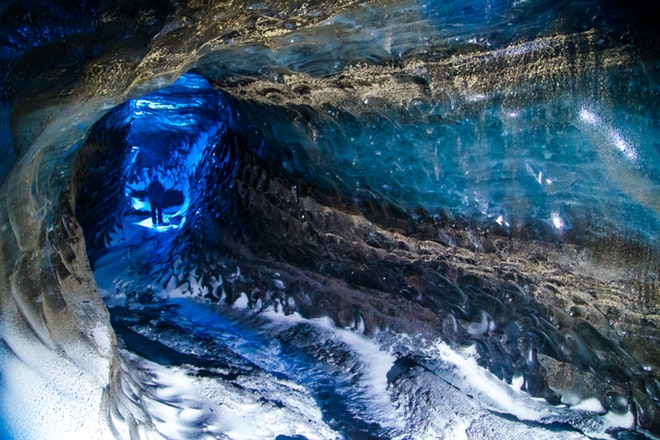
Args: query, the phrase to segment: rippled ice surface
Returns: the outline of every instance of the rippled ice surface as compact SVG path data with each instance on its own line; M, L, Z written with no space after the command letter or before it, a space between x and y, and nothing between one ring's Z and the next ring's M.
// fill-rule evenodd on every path
M520 438L528 434L538 438L608 438L619 429L633 426L633 414L605 411L598 400L572 401L553 406L522 391L523 377L514 377L509 385L478 365L475 347L452 347L439 339L429 340L419 336L384 331L370 338L361 334L359 327L342 329L326 318L306 319L295 313L286 315L280 308L271 306L258 312L248 309L248 298L243 294L231 306L200 300L197 290L158 288L145 272L141 278L134 268L150 258L170 237L167 226L155 230L126 221L123 233L128 240L108 249L94 266L100 292L109 308L127 369L123 380L129 397L146 409L155 429L167 438L297 439L456 438ZM241 277L240 266L234 267L234 276Z
M78 2L11 2L0 7L0 117L0 392L0 437L24 438L122 438L215 439L635 438L660 433L659 190L657 35L648 6L631 9L617 2L486 1L290 2L117 2L94 0ZM164 225L153 226L146 187L155 173L170 190Z

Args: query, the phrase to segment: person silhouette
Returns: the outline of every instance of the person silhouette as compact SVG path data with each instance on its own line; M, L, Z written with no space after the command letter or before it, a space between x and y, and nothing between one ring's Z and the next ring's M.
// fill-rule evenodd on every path
M163 186L158 179L157 175L153 174L151 177L151 181L148 186L147 193L151 209L151 216L153 225L156 226L163 223L163 217L162 212L163 208L165 191Z

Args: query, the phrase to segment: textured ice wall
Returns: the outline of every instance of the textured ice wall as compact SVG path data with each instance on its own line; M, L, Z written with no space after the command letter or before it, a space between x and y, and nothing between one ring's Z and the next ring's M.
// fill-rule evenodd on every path
M95 121L117 104L173 82L182 72L195 68L230 94L268 106L279 106L301 115L299 134L322 123L308 123L297 105L333 111L339 109L359 126L338 137L341 150L327 151L332 145L317 144L312 129L300 144L312 163L339 163L330 171L349 180L347 191L366 178L375 196L393 200L407 209L420 205L431 212L438 207L502 225L529 214L529 207L507 206L511 199L533 204L538 200L543 229L560 232L597 226L596 235L613 231L624 238L634 230L640 231L638 242L653 242L657 228L657 195L655 88L644 73L655 66L639 35L623 36L616 26L610 35L607 14L594 3L550 7L544 1L465 7L454 2L441 5L410 2L353 6L350 2L301 6L231 2L208 7L156 5L145 9L91 3L81 12L57 8L63 30L30 37L32 11L25 13L17 3L4 10L9 35L28 35L8 57L12 68L3 88L11 109L12 145L19 156L10 175L3 180L2 303L5 371L12 371L18 358L38 371L25 406L47 410L44 420L53 420L52 406L42 405L43 392L58 383L74 384L72 402L85 395L79 408L98 408L103 420L102 392L115 365L112 334L105 310L97 297L72 207L70 179L75 152ZM560 171L544 169L541 152L532 162L513 165L514 172L526 175L529 185L514 181L504 197L488 190L487 167L476 181L464 175L489 163L480 159L513 148L512 158L526 157L527 139L543 144L545 123L531 130L538 115L567 128L554 153L561 157L562 147L587 137L587 151L549 162L560 167L585 158L598 165L592 182L584 175L562 182L559 192L546 189ZM623 278L640 287L647 298L632 296L625 301L638 303L633 328L644 314L652 321L657 300L657 253L633 253L631 274L604 270L606 283ZM596 247L596 253L615 255L605 261L616 266L631 248L610 237ZM460 234L444 239L462 248L484 244L483 238ZM580 205L594 207L593 218L571 217L573 202ZM450 119L439 124L444 133L416 132L437 117ZM399 163L397 135L402 139L413 166ZM505 138L504 143L479 143L490 131ZM84 416L71 422L97 429L96 418ZM429 191L446 171L451 176L437 194ZM325 187L324 177L306 173L312 183ZM448 140L449 151L434 143L434 136ZM414 160L419 154L430 159L425 167ZM600 269L587 266L584 271L592 274ZM520 234L529 230L521 219ZM657 330L656 324L648 324L648 333ZM4 142L5 157L13 157ZM45 395L55 399L62 390Z

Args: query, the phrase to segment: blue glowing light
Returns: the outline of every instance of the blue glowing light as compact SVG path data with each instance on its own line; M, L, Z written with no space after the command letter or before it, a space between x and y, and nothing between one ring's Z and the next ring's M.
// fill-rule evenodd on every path
M223 105L222 95L199 75L188 73L179 78L175 83L170 86L126 103L130 116L130 125L127 142L131 145L131 153L126 162L126 185L125 192L130 199L134 224L142 226L155 227L150 217L145 220L144 216L150 214L150 203L145 194L152 176L156 175L171 197L177 198L182 194L182 203L172 203L163 209L164 225L160 225L158 229L181 226L185 220L185 214L190 202L191 178L200 161L210 133L217 130Z

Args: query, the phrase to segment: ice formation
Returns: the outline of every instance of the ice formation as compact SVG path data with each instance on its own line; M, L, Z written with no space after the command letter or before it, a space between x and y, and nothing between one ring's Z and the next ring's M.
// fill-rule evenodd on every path
M0 7L2 53L0 279L0 437L15 439L63 438L202 439L644 438L660 435L660 241L660 162L658 114L658 39L654 5L633 7L617 1L379 1L251 2L11 1ZM152 222L149 183L156 177L166 187L162 224Z

